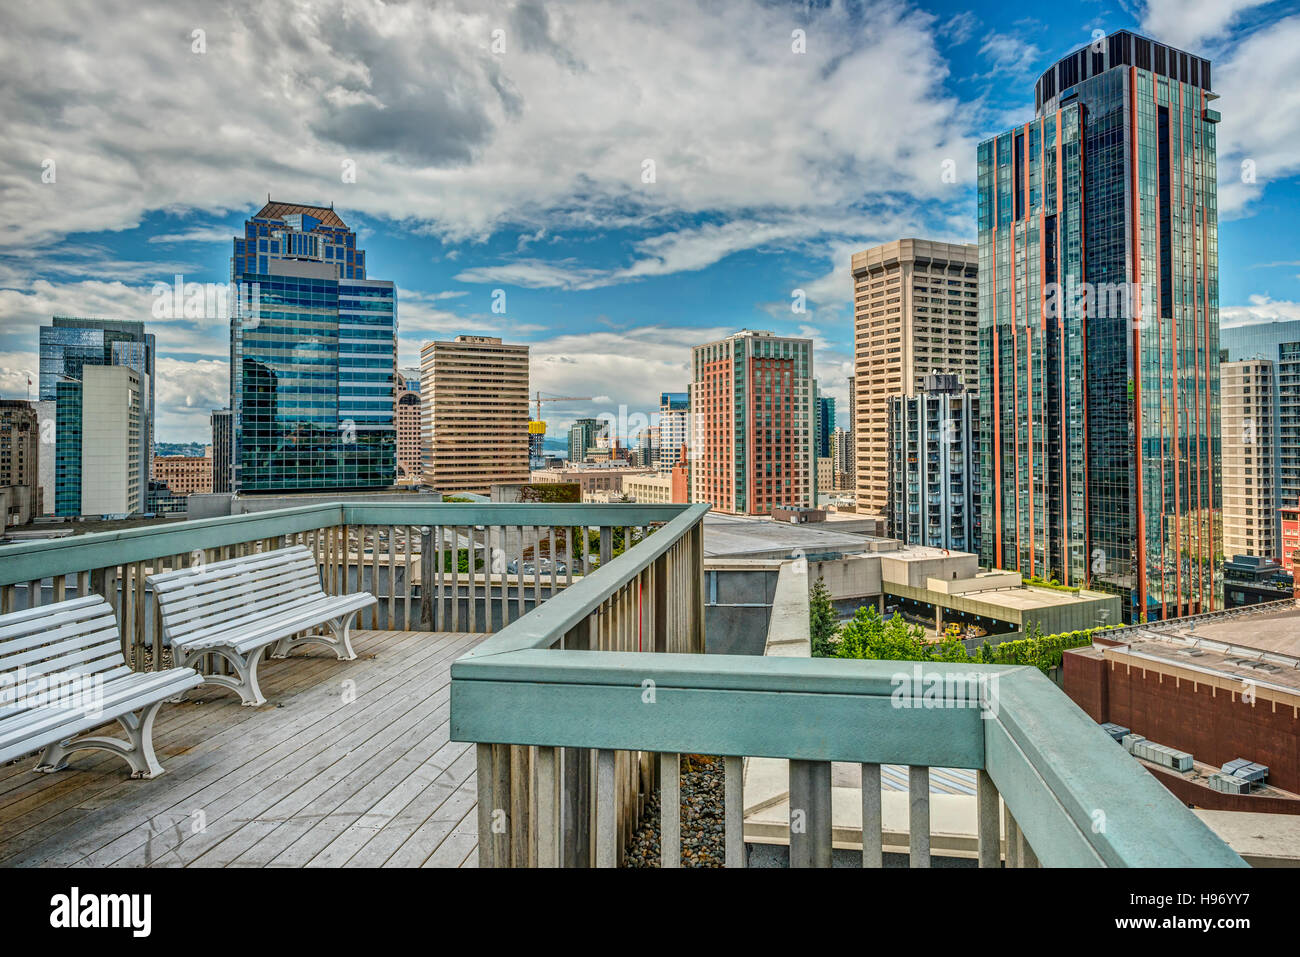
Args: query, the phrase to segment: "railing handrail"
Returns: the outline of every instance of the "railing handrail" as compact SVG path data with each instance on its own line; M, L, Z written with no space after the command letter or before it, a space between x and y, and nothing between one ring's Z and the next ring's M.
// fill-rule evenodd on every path
M1023 666L550 650L529 648L482 659L462 658L452 666L452 740L484 743L717 754L804 760L984 769L990 774L1042 862L1054 866L1242 866L1242 860L1035 667ZM943 680L955 674L997 676L996 711L980 707L926 707L919 697L904 696L912 706L901 707L899 677ZM645 688L654 688L654 704L645 703Z
M39 579L225 546L327 527L347 525L436 525L615 526L620 527L671 521L687 506L619 504L445 503L356 503L338 502L306 505L99 532L63 536L0 545L0 586L23 583Z
M667 552L683 535L701 522L711 507L706 503L684 506L669 506L676 510L676 516L653 535L643 540L593 571L478 645L452 666L453 677L461 663L521 650L547 648L594 611L617 590Z

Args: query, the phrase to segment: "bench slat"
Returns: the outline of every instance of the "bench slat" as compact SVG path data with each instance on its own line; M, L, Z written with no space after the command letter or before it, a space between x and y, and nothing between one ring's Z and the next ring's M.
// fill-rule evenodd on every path
M117 632L116 622L109 613L95 619L78 622L0 642L0 675L17 666L17 656L30 652L40 652L49 649L48 654L55 654L54 645L81 638L84 643L92 642L105 631Z
M193 600L179 607L171 603L159 603L173 627L181 627L185 622L198 617L210 618L246 617L249 601L274 603L278 600L289 600L298 595L323 595L318 582L305 582L286 579L278 583L243 583L212 596L196 595Z
M182 641L194 634L207 631L247 627L250 619L289 613L300 607L304 607L320 600L324 597L320 591L313 592L301 590L286 595L262 595L246 599L240 606L241 613L220 612L214 615L196 615L176 623L165 618L164 635L173 642Z
M306 606L295 609L293 613L282 617L260 620L251 630L247 625L204 632L182 639L172 639L173 646L188 652L207 647L230 645L240 651L296 634L327 619L374 603L374 597L367 593L347 596L330 596Z

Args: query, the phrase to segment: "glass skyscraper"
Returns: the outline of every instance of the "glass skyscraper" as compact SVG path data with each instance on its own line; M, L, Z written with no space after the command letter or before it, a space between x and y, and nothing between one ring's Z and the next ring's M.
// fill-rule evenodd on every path
M140 475L148 476L153 457L154 433L154 390L155 336L145 332L142 322L54 316L51 325L39 329L39 398L56 401L55 468L56 480L55 515L81 515L81 384L84 366L118 365L131 368L140 375L142 408L142 432L139 455Z
M991 566L1121 594L1129 619L1170 617L1220 607L1219 342L1215 123L1210 62L1127 32L1117 32L1060 60L1037 80L1035 118L979 145L978 178L982 561Z
M332 208L269 202L245 224L245 236L235 238L231 272L236 304L231 323L231 378L234 490L241 493L386 488L396 479L396 427L394 406L397 348L396 290L392 282L367 279L365 252L356 247L356 237Z

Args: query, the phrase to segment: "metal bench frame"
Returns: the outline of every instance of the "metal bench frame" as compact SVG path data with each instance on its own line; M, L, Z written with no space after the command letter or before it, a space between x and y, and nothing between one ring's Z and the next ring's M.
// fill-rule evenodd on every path
M0 762L41 750L35 771L50 772L66 768L69 755L80 750L101 750L125 759L131 769L131 778L153 778L165 773L152 747L153 723L162 704L204 681L193 668L177 667L158 672L135 672L126 663L115 613L102 596L91 595L0 616L0 676L23 675L24 681L13 685L15 701L0 708ZM29 678L40 682L53 676L97 682L103 697L103 710L92 713L47 703L25 706L18 699L33 690ZM77 736L115 719L126 733L126 739L101 735Z
M235 675L206 674L206 681L238 692L244 706L258 706L267 703L258 682L258 667L266 650L274 645L271 657L283 658L300 645L317 644L333 649L340 660L355 660L350 632L358 611L377 603L370 593L329 596L321 586L318 562L310 548L298 545L151 576L146 580L158 602L162 633L179 662L189 667L210 654L228 661ZM328 626L330 635L303 632Z

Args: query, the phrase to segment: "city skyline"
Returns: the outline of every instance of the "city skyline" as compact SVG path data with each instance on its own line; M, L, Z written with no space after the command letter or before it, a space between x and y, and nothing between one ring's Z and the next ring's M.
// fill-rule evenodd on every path
M591 96L627 52L627 29L594 9L573 22L559 14L504 17L506 53L491 53L491 15L470 23L484 35L445 40L476 77L499 76L512 83L517 111L491 109L479 118L455 115L464 150L448 156L392 130L351 124L346 110L291 120L292 95L260 109L251 122L301 124L320 156L289 173L253 151L180 195L174 180L195 172L160 158L144 161L130 202L102 199L87 179L84 158L115 135L104 130L64 156L56 140L30 143L2 162L30 166L5 193L16 213L0 275L0 395L21 399L35 370L35 327L58 313L144 322L159 339L157 441L202 441L209 411L227 404L224 317L154 317L155 282L225 283L230 241L257 198L336 205L397 286L402 305L398 364L415 365L422 342L462 334L500 335L530 345L532 387L551 394L598 396L598 401L553 405L547 415L555 439L575 419L626 406L651 413L662 390L684 387L691 346L748 327L814 339L821 391L845 407L852 338L850 254L873 244L911 236L958 242L975 242L975 143L1032 112L1031 78L1099 30L1132 28L1212 60L1226 120L1220 132L1222 323L1300 316L1300 238L1285 212L1297 193L1298 120L1272 112L1267 70L1289 76L1299 49L1300 19L1292 3L1224 4L1179 19L1164 2L1118 8L1083 2L1063 4L1029 23L986 4L964 13L954 4L902 5L894 12L767 10L735 40L739 7L724 5L702 18L700 35L660 44L673 58L695 57L707 42L724 64L745 56L747 82L772 99L739 98L737 126L706 134L703 116L662 117L662 135L648 140L603 110L570 132L576 155L545 176L494 187L485 142L511 153L557 106L529 92L566 63L586 68L557 86L555 98ZM171 33L151 41L196 58L172 66L200 87L217 84L210 65L235 56L221 38L231 25L182 8ZM427 79L394 34L361 16L353 37L310 37L344 56L363 39L393 54L388 73L369 80L373 97L400 107L399 78ZM889 103L877 120L910 145L861 144L860 102ZM628 60L628 83L652 101L658 84L677 82L638 57ZM574 204L576 164L613 145L618 156L590 164L589 204ZM386 154L426 172L433 188L413 192ZM735 150L741 129L787 158ZM822 197L812 196L802 179L837 166ZM731 81L709 74L700 103L712 102ZM145 51L101 54L129 71ZM909 60L903 89L887 85L901 55ZM193 22L204 22L205 53L191 52ZM781 113L795 94L816 109ZM836 86L851 71L861 88L847 94ZM56 181L40 182L46 158L55 160ZM656 159L654 182L643 182L643 160ZM32 51L12 49L10 61L25 64ZM74 80L62 79L56 89L75 96ZM801 289L805 312L790 311ZM803 140L830 152L813 157ZM344 181L350 159L356 181Z

